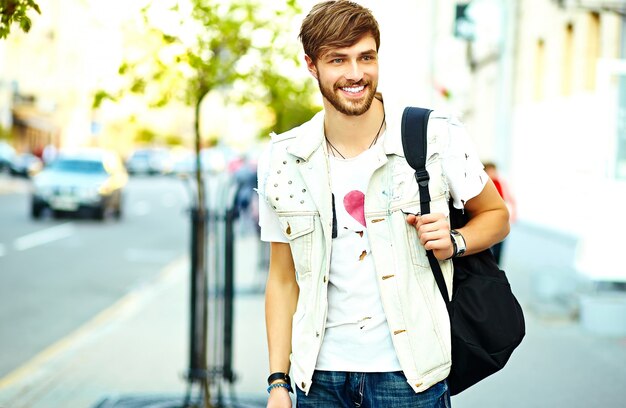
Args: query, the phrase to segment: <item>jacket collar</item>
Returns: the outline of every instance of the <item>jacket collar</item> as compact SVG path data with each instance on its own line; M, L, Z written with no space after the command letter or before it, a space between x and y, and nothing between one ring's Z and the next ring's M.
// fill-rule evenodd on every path
M308 161L312 154L323 144L324 136L324 109L316 114L312 119L293 130L296 134L294 143L290 143L287 151L291 154L306 161Z
M403 106L395 105L387 101L384 106L385 107L386 121L387 125L386 126L385 137L383 143L383 150L387 156L394 155L404 157L404 152L402 144L401 131L401 126L403 110Z

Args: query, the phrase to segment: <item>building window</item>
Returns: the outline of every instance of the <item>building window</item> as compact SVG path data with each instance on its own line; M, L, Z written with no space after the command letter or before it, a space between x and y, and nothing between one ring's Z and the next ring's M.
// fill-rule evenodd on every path
M563 55L561 82L561 94L564 96L570 96L572 92L573 72L572 74L574 64L573 60L574 56L574 28L572 23L568 23L565 28L564 38Z
M544 89L545 67L545 43L543 39L538 39L536 44L535 53L534 81L534 93L533 93L535 101L541 101L544 97Z

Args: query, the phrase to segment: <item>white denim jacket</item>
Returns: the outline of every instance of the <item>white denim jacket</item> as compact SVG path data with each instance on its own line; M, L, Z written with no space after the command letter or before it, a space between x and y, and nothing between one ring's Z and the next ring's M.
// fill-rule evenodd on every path
M415 228L406 223L406 213L418 213L420 209L418 188L413 170L404 158L400 129L402 109L394 111L386 105L387 129L378 160L379 166L371 178L365 197L365 217L383 306L397 356L409 384L418 393L448 377L451 362L450 326L447 312L429 265L425 250L419 241ZM259 194L277 214L283 231L290 244L300 291L292 326L292 340L291 369L296 385L307 394L311 386L312 378L325 330L333 219L328 157L324 141L323 124L324 116L321 112L308 122L281 135L274 135L268 149L261 158L259 169L267 169L267 173L259 174ZM460 125L453 117L433 111L429 119L427 169L430 175L431 211L448 214L449 187L442 172L442 153L447 147L451 127ZM452 261L440 261L441 267L449 289L452 281Z

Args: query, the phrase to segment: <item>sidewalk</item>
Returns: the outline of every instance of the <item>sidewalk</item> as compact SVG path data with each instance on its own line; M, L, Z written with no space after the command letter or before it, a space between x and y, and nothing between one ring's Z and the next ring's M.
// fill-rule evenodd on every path
M117 396L136 395L180 397L181 403L187 390L187 384L182 375L187 370L189 341L189 260L185 256L167 267L153 282L128 295L72 334L45 350L20 368L0 380L0 408L93 408L103 399ZM240 254L236 268L237 295L235 304L234 343L234 368L239 378L232 391L243 399L265 399L265 379L268 371L263 312L263 294L258 290L264 276L257 275L256 256L258 244L254 234L237 241L235 252ZM225 396L229 396L231 390L225 389ZM194 386L194 396L199 391Z
M181 376L188 362L189 269L188 260L183 258L169 266L154 282L129 295L73 334L43 352L18 370L0 380L0 408L93 408L102 400L120 395L185 396L186 383ZM556 407L583 408L601 406L622 406L626 397L626 338L603 337L587 332L570 316L540 312L531 302L532 278L537 271L528 267L529 255L539 260L560 255L545 247L544 252L531 246L534 238L524 228L516 227L507 241L504 267L526 312L527 336L504 370L452 399L454 408L501 408ZM234 369L239 377L232 390L243 400L264 401L267 364L263 304L263 294L257 290L264 278L264 271L259 271L257 261L258 242L253 234L237 241L235 250L237 295L235 304L234 351Z

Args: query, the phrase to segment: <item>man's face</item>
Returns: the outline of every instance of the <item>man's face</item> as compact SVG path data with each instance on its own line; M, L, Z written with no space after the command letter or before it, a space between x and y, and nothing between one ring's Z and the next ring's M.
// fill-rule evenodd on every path
M375 40L370 36L365 36L354 45L346 48L331 49L319 57L316 63L312 62L310 58L306 57L307 64L310 72L318 81L319 88L325 100L329 103L338 111L346 115L357 116L366 112L370 107L376 92L378 81L378 57Z

